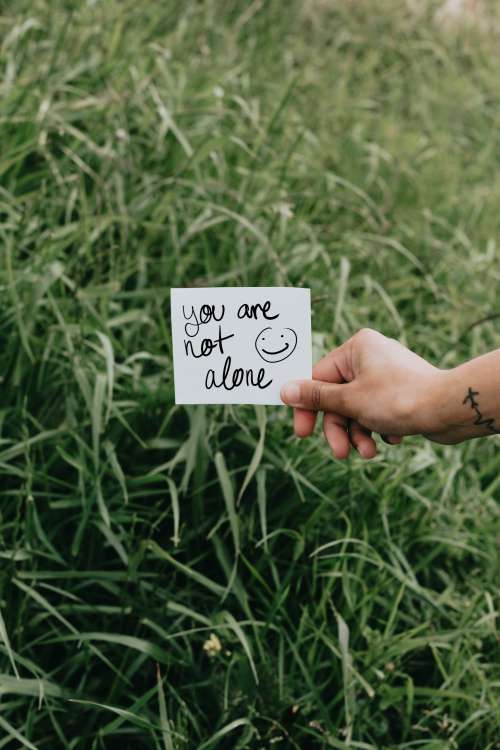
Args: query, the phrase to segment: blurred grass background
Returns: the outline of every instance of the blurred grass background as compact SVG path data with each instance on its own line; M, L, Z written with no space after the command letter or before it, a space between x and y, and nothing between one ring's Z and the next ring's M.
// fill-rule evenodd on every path
M500 345L498 314L500 167L499 16L494 4L481 6L479 16L453 22L436 16L438 3L354 0L180 2L5 0L1 7L0 204L0 748L164 748L240 748L486 750L500 747L498 611L499 455L497 438L451 447L435 446L415 437L396 450L382 445L375 461L335 462L320 436L302 443L292 436L290 413L279 408L173 406L168 288L189 285L304 285L312 288L314 342L318 357L363 326L376 327L445 368Z

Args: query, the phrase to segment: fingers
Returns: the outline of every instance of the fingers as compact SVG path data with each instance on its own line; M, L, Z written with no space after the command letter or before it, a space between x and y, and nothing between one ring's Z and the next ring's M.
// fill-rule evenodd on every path
M307 437L311 435L314 429L316 418L316 412L300 409L294 409L294 432L299 437Z
M304 380L289 382L282 387L280 395L285 404L304 410L332 412L346 417L355 416L356 412L356 399L357 389L355 383L336 384L315 380Z
M351 420L349 430L352 444L357 450L361 457L365 459L369 459L374 458L377 454L377 446L371 435L370 431L367 430L355 420Z
M347 419L335 414L325 413L323 419L323 429L325 437L330 446L334 456L338 459L346 459L350 452L350 447L349 437L346 428Z
M345 347L344 345L331 352L320 360L313 369L313 378L332 383L341 384L345 379L345 354L343 354ZM294 411L294 428L295 434L299 437L306 437L312 434L315 425L316 417L316 411L307 409L296 408Z
M329 413L325 413L323 420L323 428L324 434L331 448L334 455L337 459L345 459L349 456L351 445L355 448L361 457L365 459L369 459L374 458L377 454L377 448L370 432L363 427L355 420L349 420L339 415Z
M351 365L351 359L349 356L349 348L347 342L332 351L319 360L313 368L312 375L314 379L332 383L341 383L354 380L354 376Z
M389 445L396 445L401 443L403 439L403 437L398 435L389 435L381 433L380 432L380 437L381 437L383 441Z

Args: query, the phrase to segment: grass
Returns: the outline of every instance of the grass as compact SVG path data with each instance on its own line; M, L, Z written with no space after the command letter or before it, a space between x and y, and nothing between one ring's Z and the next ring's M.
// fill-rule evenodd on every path
M366 324L396 337L444 368L500 345L499 319L480 321L499 312L500 161L499 20L493 4L481 23L445 27L434 20L435 5L396 2L197 2L19 0L3 3L0 128L0 514L0 748L205 750L237 748L488 750L499 747L498 543L499 450L496 438L448 448L409 438L396 450L382 445L376 461L334 462L320 436L302 443L292 436L290 415L284 408L174 407L169 326L169 287L187 285L302 285L312 287L314 342L317 356Z

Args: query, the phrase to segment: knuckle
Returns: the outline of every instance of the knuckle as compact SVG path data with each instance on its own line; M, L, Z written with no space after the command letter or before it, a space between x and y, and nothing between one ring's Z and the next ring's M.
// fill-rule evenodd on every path
M369 338L373 336L377 332L373 329L368 327L364 327L360 329L359 329L355 335L355 338L360 340L364 340Z
M312 408L316 411L321 410L322 400L322 391L323 387L321 383L313 383L311 390L311 402Z
M330 412L325 412L324 417L324 421L325 425L330 426L339 426L344 428L348 425L348 419L339 414Z
M405 423L408 423L414 416L415 411L414 400L411 396L405 395L400 395L394 402L395 415L398 421Z

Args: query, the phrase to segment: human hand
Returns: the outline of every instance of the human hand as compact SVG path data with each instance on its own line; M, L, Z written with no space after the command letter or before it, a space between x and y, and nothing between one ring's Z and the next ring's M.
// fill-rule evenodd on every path
M294 408L294 430L298 437L308 437L313 431L318 410L324 412L323 423L324 434L336 458L343 459L349 455L351 443L363 458L373 458L378 451L371 431L379 432L387 442L397 444L406 435L424 434L438 442L455 442L447 433L440 414L438 393L443 389L446 372L434 366L393 339L371 329L362 329L345 343L322 358L313 369L313 379L287 383L281 390L281 400Z

